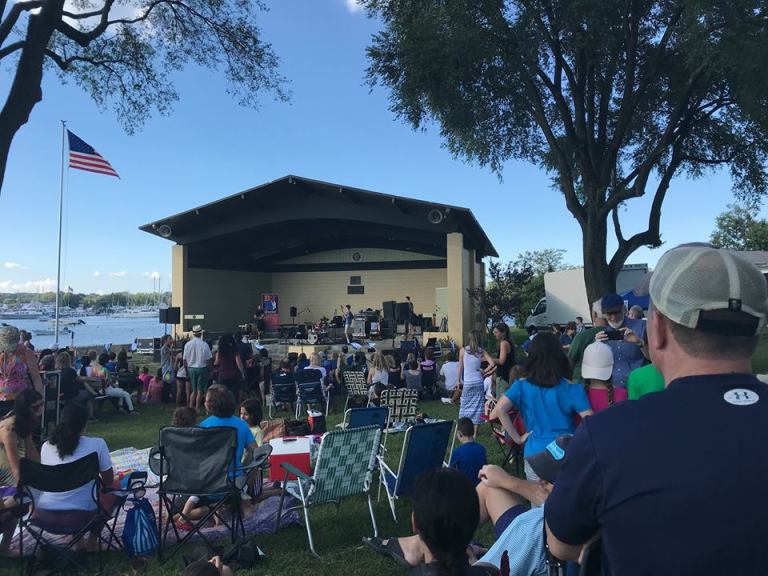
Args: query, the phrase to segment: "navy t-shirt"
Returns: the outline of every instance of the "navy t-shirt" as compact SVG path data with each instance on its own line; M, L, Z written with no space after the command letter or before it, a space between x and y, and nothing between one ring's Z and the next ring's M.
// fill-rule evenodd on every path
M664 393L647 395L638 400L614 405L611 409L585 419L575 433L553 491L545 504L545 518L553 534L565 544L580 545L601 529L605 574L628 576L768 574L768 549L766 531L768 516L768 387L749 373L685 377L671 382Z
M460 445L451 453L450 466L458 469L463 472L476 486L479 482L478 474L480 470L487 462L486 451L484 446L474 441L471 441Z

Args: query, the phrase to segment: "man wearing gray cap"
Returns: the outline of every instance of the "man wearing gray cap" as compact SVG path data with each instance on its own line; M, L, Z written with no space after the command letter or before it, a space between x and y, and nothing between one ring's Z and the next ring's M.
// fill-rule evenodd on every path
M648 337L650 356L666 382L666 392L622 403L585 420L574 435L558 481L544 508L548 540L552 552L561 558L576 560L581 545L600 532L602 539L604 575L768 575L768 549L765 538L765 523L768 516L768 459L764 453L768 444L768 388L751 374L751 359L768 315L768 290L765 279L754 265L732 252L696 244L671 249L661 258L651 280Z

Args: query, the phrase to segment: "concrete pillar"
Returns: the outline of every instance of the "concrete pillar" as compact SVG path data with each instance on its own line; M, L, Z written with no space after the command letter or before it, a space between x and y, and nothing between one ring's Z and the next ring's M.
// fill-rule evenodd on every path
M468 331L472 329L471 320L471 308L467 291L471 286L472 271L469 259L469 252L463 248L463 233L448 233L447 238L447 276L448 298L448 328L449 334L461 347L465 339Z
M188 266L188 250L187 246L177 245L172 245L172 302L174 307L180 307L181 319L180 331L184 331L186 327L184 316L186 312L185 291L185 284L188 280L187 276Z

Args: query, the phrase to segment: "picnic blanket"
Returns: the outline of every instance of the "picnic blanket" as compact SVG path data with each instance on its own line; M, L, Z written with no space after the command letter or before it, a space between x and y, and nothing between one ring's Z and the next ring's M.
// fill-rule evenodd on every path
M246 536L272 533L274 529L279 501L279 496L273 496L259 503L253 512L248 512L243 518ZM227 538L229 534L225 526L204 528L202 531L208 539L214 541ZM300 524L298 511L294 510L283 514L280 524L280 528ZM157 516L160 504L157 488L152 487L147 489L146 497L152 505ZM125 512L121 511L118 518L115 531L119 539L122 535L125 519ZM31 553L34 546L34 540L27 535L24 539L24 555ZM45 535L54 544L63 544L67 542L68 536L55 537L51 535ZM19 547L18 529L11 545L12 550L17 551ZM167 542L172 543L176 541L174 531L170 529ZM200 534L196 534L188 541L193 542L201 540ZM292 499L284 505L284 510L296 504ZM164 522L167 515L164 508L163 513Z
M150 448L140 449L128 447L110 453L116 480L122 480L128 477L133 471L146 471L148 475L146 497L152 505L156 515L158 515L160 503L157 488L160 478L150 470L148 465ZM270 497L260 503L254 511L248 511L243 519L246 535L271 533L274 528L279 501L279 497ZM205 528L202 530L206 537L213 541L227 537L228 533L225 526ZM300 523L298 511L292 511L283 515L280 528ZM125 512L121 511L117 520L115 532L121 538L125 520ZM31 553L34 543L32 537L24 537L25 554ZM56 544L64 544L67 540L67 536L55 537L48 535L50 541ZM19 550L18 528L11 545L13 550ZM176 538L173 530L169 530L168 542L175 542ZM196 534L189 540L193 542L200 540L200 536ZM294 503L291 498L291 502L286 503L285 509L291 507ZM167 517L165 508L162 516Z

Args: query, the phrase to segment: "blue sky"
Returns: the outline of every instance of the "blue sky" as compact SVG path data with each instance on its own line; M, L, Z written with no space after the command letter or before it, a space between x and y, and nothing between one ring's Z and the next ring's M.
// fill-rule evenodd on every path
M260 16L261 29L281 59L281 71L289 80L291 102L274 102L269 94L263 95L261 110L241 108L226 93L221 74L191 67L174 79L181 97L170 117L154 117L134 136L125 135L111 111L102 112L74 84L62 85L53 73L44 82L43 99L13 143L0 204L3 221L0 248L0 291L35 291L55 287L57 216L61 146L60 120L103 155L122 176L118 179L70 169L67 174L62 285L80 292L151 291L158 276L161 289L170 289L170 243L137 230L140 225L292 173L381 192L470 207L505 261L528 249L563 248L569 263L581 263L581 232L545 173L526 163L508 162L501 180L487 169L455 159L442 147L437 127L415 132L389 112L385 88L370 89L364 84L365 48L378 26L348 0L281 0ZM708 238L717 215L732 199L728 174L718 174L695 181L675 180L663 209L662 236L668 245ZM632 201L625 216L625 234L641 229L651 198ZM663 250L640 249L628 262L654 264Z

